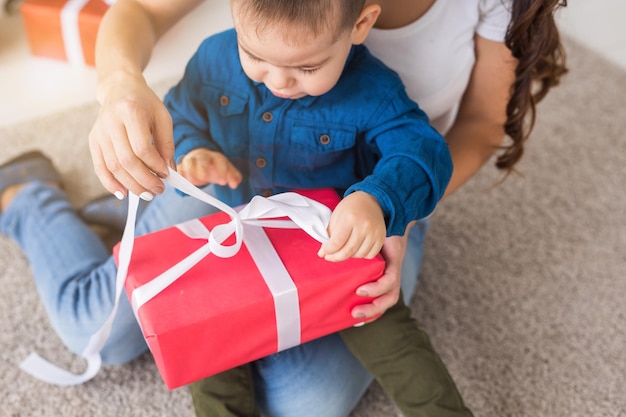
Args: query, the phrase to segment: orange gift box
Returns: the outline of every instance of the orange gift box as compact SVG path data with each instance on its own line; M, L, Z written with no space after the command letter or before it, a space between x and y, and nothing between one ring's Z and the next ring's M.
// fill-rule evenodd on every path
M136 310L137 317L161 375L168 388L172 389L274 353L281 350L279 339L279 322L288 323L287 329L297 328L296 341L285 348L309 341L351 326L358 322L350 313L353 306L372 301L371 297L359 297L354 293L360 285L376 280L383 274L385 263L380 254L373 260L351 259L341 262L328 262L316 256L320 244L301 229L263 227L269 245L277 252L276 262L283 264L294 286L296 298L289 310L279 308L281 304L268 280L274 274L258 264L258 259L268 259L266 248L262 248L261 258L252 256L252 243L246 236L238 253L234 257L220 258L211 253L189 269L182 268L180 278ZM133 299L133 292L176 264L203 245L202 239L187 237L182 224L135 238L125 287L129 298ZM299 191L299 193L333 209L340 199L333 189ZM224 212L198 219L208 230L226 222L228 218ZM118 262L119 244L113 252Z
M30 49L33 55L63 60L76 64L81 64L91 66L95 66L95 46L97 33L100 22L109 5L104 0L26 0L20 7Z

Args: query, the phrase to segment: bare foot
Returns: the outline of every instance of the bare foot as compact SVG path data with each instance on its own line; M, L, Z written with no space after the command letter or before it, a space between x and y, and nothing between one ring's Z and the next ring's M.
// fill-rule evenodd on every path
M12 201L15 196L26 184L18 184L7 187L4 191L0 196L0 212L3 212L9 205Z
M18 192L25 186L29 183L21 183L19 184L11 185L4 190L0 196L0 212L3 212L8 207L15 197ZM51 186L57 188L61 188L59 184L51 182L47 182L45 183Z

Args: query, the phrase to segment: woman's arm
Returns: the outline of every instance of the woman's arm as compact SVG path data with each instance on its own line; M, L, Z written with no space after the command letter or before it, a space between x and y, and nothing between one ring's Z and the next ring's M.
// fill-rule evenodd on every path
M138 195L146 191L157 195L163 191L162 182L153 175L166 176L168 164L173 166L173 155L172 124L168 113L160 100L148 86L142 73L150 58L154 45L161 36L187 13L200 4L202 0L118 0L108 11L101 22L96 45L96 65L98 77L97 98L101 105L100 111L89 137L90 149L96 174L106 189L122 198L128 188Z
M485 164L502 143L505 136L504 126L507 119L506 107L510 97L510 93L515 77L515 68L517 63L504 43L491 41L476 35L475 42L476 63L472 72L469 84L464 94L456 121L448 133L446 139L452 156L454 168L452 177L444 195L444 198L456 190L479 171L481 167Z
M504 127L506 120L506 108L515 76L516 61L512 56L509 49L502 43L492 41L476 36L476 61L469 84L462 101L456 121L446 137L452 157L454 168L451 180L444 194L444 198L456 190L480 170L501 144L505 136ZM406 248L406 237L411 224L404 236L395 236L386 240L382 252L387 264L384 275L377 281L364 285L357 290L358 294L378 297L373 302L355 307L352 312L355 318L366 320L383 313L397 302L400 292L401 270Z

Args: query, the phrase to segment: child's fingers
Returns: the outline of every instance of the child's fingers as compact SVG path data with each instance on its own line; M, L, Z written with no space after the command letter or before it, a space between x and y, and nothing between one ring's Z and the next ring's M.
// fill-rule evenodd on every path
M326 254L322 257L327 261L332 262L339 262L343 261L352 257L353 250L345 247L340 250L331 254Z
M375 257L380 251L382 247L382 244L375 240L365 239L361 244L357 251L351 256L355 258L360 258L371 259Z
M234 189L239 185L242 179L242 175L239 171L226 157L220 156L220 158L215 158L212 162L211 166L209 181L223 186L229 186L229 188Z
M195 184L196 180L192 174L192 170L190 166L191 164L188 162L184 162L186 163L182 163L177 166L177 172L182 176L193 184Z
M241 174L238 169L231 164L230 165L231 168L227 177L227 184L229 188L234 189L238 187L241 182L242 178Z
M330 238L327 242L323 244L318 252L318 256L323 258L329 261L336 261L338 252L344 248L346 244L349 240L351 236L351 228L340 228L334 229L334 228L329 234Z
M348 239L343 245L343 246L333 253L327 253L324 259L328 261L337 262L345 260L354 257L358 258L367 256L372 250L372 246L368 243L364 245L363 237L356 233L353 229ZM362 256L356 255L360 253L364 254Z
M177 165L177 171L186 178L191 181L193 179L197 179L199 172L201 168L201 164L198 164L197 158L193 156L187 156Z
M331 236L331 240L322 246L318 255L328 261L337 262L350 258L361 258L372 259L379 253L382 247L382 243L375 239L370 239L367 235L362 236L352 230L346 240L341 244L338 239L334 239L336 235Z
M202 186L211 183L217 184L223 186L228 186L232 189L236 188L240 183L242 179L242 175L236 167L230 163L226 157L217 153L205 150L201 150L192 154L191 153L182 160L178 167L178 172L195 185Z
M348 256L346 257L371 259L375 257L380 251L382 247L382 244L380 244L375 240L369 239L366 235L363 240L357 240L352 244L348 243L349 249L343 254Z

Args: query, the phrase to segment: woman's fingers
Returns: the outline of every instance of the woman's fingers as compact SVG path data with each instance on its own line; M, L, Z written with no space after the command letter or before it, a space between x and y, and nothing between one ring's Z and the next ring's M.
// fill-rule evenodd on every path
M171 117L158 97L144 84L137 84L135 79L127 85L116 87L109 103L104 103L89 136L90 149L96 175L107 190L117 195L126 195L127 189L138 195L159 194L164 191L164 185L159 177L164 178L168 175L168 166L173 166L174 149Z
M367 321L375 318L383 314L386 310L390 308L398 302L400 293L399 288L397 291L393 290L382 295L374 299L371 303L359 305L353 308L352 313L353 317L360 320Z

